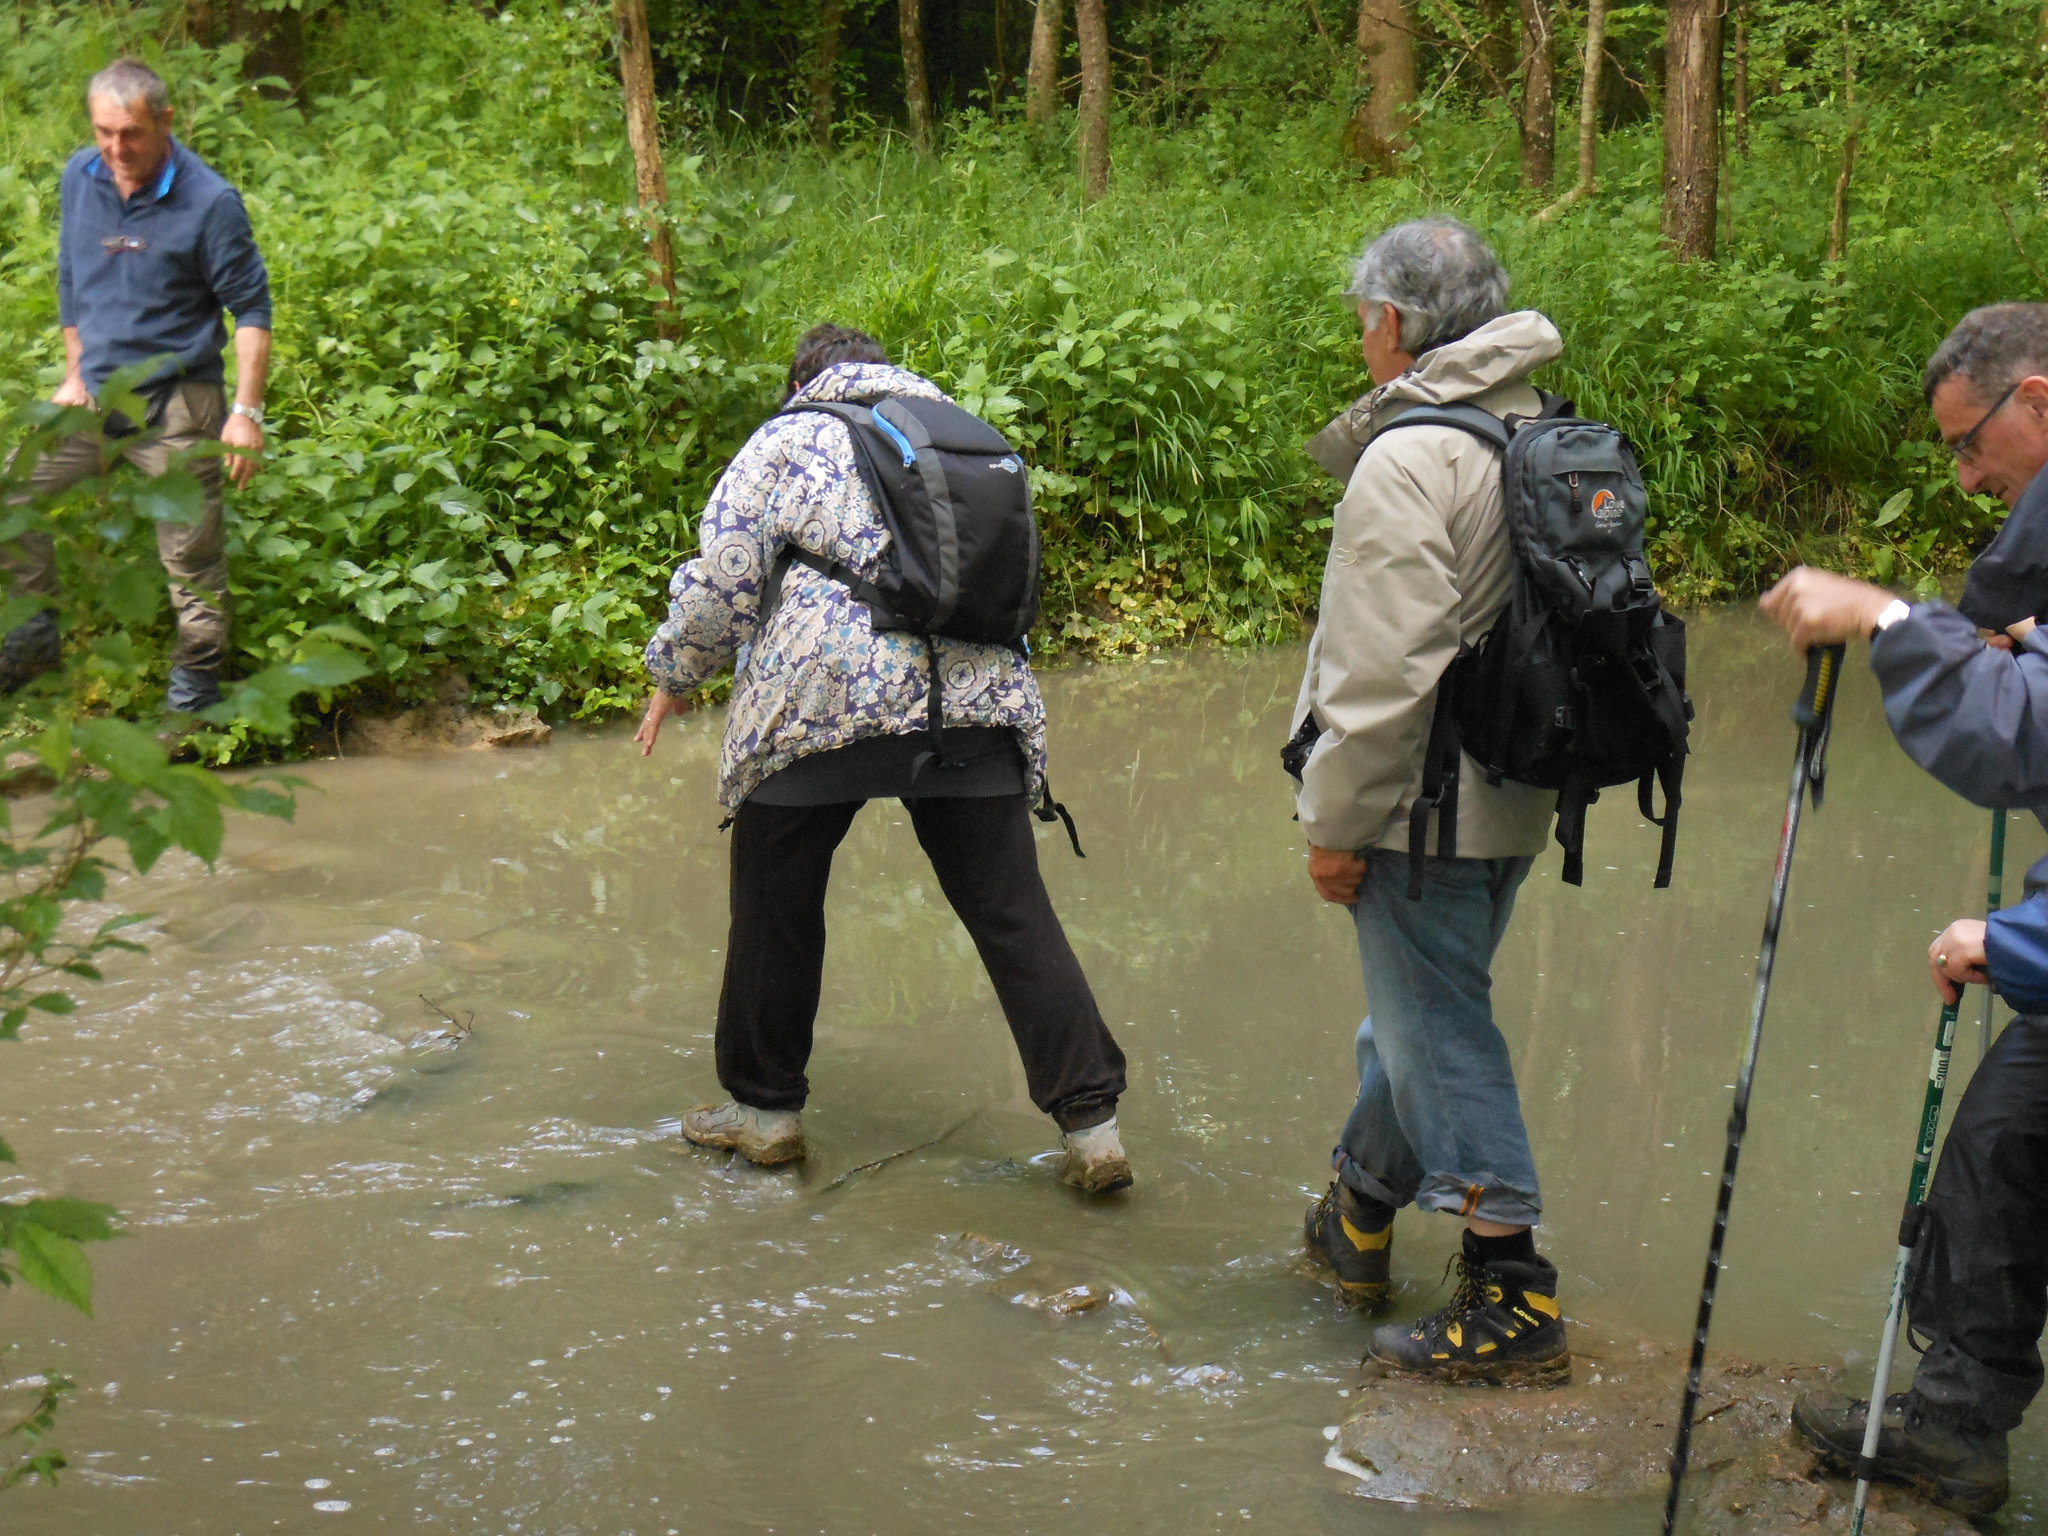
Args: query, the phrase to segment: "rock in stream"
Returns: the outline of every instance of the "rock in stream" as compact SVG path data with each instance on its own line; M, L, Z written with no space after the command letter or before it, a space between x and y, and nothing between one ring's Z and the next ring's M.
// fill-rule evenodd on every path
M1586 1340L1583 1330L1574 1337L1574 1375L1571 1385L1550 1391L1451 1387L1367 1372L1355 1413L1340 1427L1327 1464L1358 1478L1357 1492L1366 1497L1445 1508L1497 1509L1523 1499L1562 1496L1600 1498L1640 1497L1664 1489L1687 1362L1682 1348ZM1790 1426L1791 1406L1806 1391L1838 1386L1836 1370L1818 1366L1759 1364L1721 1356L1708 1361L1687 1480L1688 1530L1707 1536L1846 1531L1852 1484L1823 1475ZM1869 1536L1969 1536L1970 1524L1895 1487L1875 1488L1865 1529Z

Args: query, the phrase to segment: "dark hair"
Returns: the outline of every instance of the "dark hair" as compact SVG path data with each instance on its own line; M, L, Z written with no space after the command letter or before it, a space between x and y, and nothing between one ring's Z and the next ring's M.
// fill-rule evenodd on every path
M874 339L862 331L827 322L815 325L799 337L789 369L785 399L790 398L827 368L839 363L852 362L887 364L887 354Z
M1982 400L1988 401L2022 378L2037 374L2048 375L2048 304L2015 302L1985 306L1972 310L1954 327L1927 363L1923 378L1924 395L1930 403L1938 387L1952 376L1960 376Z

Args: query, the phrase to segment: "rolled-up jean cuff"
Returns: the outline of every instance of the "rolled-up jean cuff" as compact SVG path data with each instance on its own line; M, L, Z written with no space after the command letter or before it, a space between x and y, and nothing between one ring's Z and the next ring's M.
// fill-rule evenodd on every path
M1541 1202L1536 1195L1498 1183L1471 1183L1449 1175L1429 1175L1416 1192L1394 1191L1350 1158L1340 1146L1333 1152L1332 1165L1340 1181L1359 1194L1385 1205L1401 1208L1413 1203L1427 1210L1438 1211L1507 1226L1536 1226L1541 1220Z

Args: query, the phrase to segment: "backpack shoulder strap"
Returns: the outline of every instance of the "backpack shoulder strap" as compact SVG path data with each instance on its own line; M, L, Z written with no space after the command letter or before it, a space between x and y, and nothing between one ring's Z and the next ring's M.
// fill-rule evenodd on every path
M1514 430L1500 418L1480 407L1464 402L1455 402L1447 405L1419 405L1411 407L1383 424L1375 435L1398 428L1426 425L1444 426L1464 431L1505 452Z

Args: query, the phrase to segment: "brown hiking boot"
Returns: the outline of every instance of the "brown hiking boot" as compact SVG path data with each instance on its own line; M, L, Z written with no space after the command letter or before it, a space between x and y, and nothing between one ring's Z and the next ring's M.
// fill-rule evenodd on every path
M759 1166L773 1167L803 1159L807 1151L798 1113L756 1109L730 1100L722 1104L700 1106L689 1111L681 1120L681 1134L687 1141L708 1148L733 1151Z

